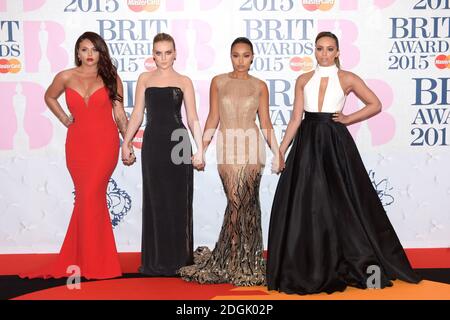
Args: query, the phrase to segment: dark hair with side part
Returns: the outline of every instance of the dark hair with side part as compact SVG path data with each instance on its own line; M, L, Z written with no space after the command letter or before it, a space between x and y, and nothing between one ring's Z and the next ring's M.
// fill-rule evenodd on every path
M75 46L75 66L81 66L81 61L78 57L78 52L80 47L80 43L84 40L88 40L91 41L95 48L99 52L99 56L98 69L97 74L101 77L108 91L108 95L111 102L117 101L122 102L124 98L118 93L117 82L117 78L118 76L117 69L112 63L108 48L104 40L101 36L94 32L84 32L77 40Z
M324 31L322 32L321 32L316 36L315 43L316 44L318 40L324 37L328 37L334 39L336 44L337 50L338 52L339 50L339 41L337 37L334 33L328 31ZM336 57L335 59L335 63L338 68L341 68L339 57Z
M157 33L153 39L153 47L156 42L166 41L171 42L173 45L174 50L176 51L176 47L174 39L172 36L166 33Z
M252 43L248 38L244 37L238 37L232 42L231 46L230 51L232 51L234 46L237 44L242 43L249 45L249 46L251 49L252 54L254 54L253 48L253 44Z

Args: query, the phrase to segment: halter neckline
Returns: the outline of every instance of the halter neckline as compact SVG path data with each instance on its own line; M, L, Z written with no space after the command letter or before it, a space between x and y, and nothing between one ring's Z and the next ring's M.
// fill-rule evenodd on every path
M333 65L329 66L323 66L317 65L316 67L316 71L320 77L328 77L332 75L337 73L339 69L338 68L334 63Z

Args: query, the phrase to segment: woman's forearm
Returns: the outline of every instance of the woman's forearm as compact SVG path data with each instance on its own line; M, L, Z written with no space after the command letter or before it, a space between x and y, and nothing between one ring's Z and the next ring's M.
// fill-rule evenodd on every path
M128 120L125 114L123 114L116 119L116 123L120 133L123 139L125 139L126 131L127 130Z
M275 132L272 125L268 125L266 126L262 126L261 129L263 135L266 141L266 142L274 155L278 154L279 150L279 148L277 140L275 134Z
M127 125L126 132L124 139L124 144L130 144L137 131L141 125L143 120L143 115L132 114L132 115Z
M366 106L359 110L351 114L347 115L347 123L345 124L349 125L362 121L366 120L377 114L381 111L381 103L370 103L372 104L367 104Z
M300 120L296 119L291 119L286 130L284 137L280 145L280 152L284 155L286 152L290 144L294 138L301 123L301 118Z
M196 146L198 151L202 152L203 148L202 139L202 134L201 127L200 123L198 119L193 119L195 120L189 121L188 125L195 142Z
M205 152L212 140L219 123L219 119L211 118L209 116L206 122L205 127L203 134L202 142L203 148L203 152Z
M64 126L68 127L72 122L72 121L67 114L63 109L57 100L57 99L45 96L45 101L48 107L51 111Z

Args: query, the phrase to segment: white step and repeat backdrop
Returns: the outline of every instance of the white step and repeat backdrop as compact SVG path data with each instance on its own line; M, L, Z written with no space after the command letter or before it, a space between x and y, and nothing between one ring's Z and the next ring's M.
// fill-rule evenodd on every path
M44 91L58 71L73 67L74 43L83 31L95 31L104 37L116 62L125 87L125 103L127 114L132 112L134 89L139 73L155 68L151 58L152 38L158 32L166 32L175 36L178 53L175 68L194 79L199 113L202 123L207 119L209 83L214 74L230 71L229 45L238 36L248 36L254 43L255 57L251 73L267 82L270 92L270 113L280 139L291 115L295 80L298 75L312 69L315 63L313 53L315 35L321 30L332 30L340 38L342 67L361 76L383 101L383 111L371 120L348 127L356 141L371 179L404 246L409 248L450 247L450 127L450 0L180 0L0 0L0 253L57 252L63 240L73 206L73 185L65 164L64 146L66 130L47 109L43 99ZM132 167L118 165L109 184L107 198L119 251L140 251L142 182L139 161ZM214 245L219 233L226 202L215 164L215 146L209 150L206 172L195 173L194 208L195 245ZM264 240L266 244L271 205L278 178L266 168L260 191ZM362 106L353 95L348 98L344 112L351 113ZM143 126L135 139L138 158Z

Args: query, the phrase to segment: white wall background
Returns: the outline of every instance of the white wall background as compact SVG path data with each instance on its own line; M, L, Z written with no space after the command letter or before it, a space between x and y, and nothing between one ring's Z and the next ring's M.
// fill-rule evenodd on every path
M450 136L448 132L450 73L444 62L450 60L449 1L352 0L340 1L242 0L171 0L163 1L91 0L0 0L0 215L0 253L58 252L68 226L73 204L73 185L65 164L64 146L66 130L45 107L43 93L57 72L73 66L73 47L78 36L89 29L103 35L119 64L119 71L126 88L126 112L131 113L135 82L140 72L146 71L145 62L150 56L152 38L159 30L172 34L177 42L178 57L174 68L193 79L197 92L198 111L203 123L207 117L209 82L214 75L231 70L228 47L236 36L249 36L255 45L255 57L253 75L267 81L270 90L272 119L280 138L289 120L295 79L300 73L311 69L307 62L315 60L311 49L318 31L329 29L337 34L341 41L343 68L354 72L366 80L383 101L384 111L372 119L350 128L390 219L404 247L450 247L450 194L449 153ZM108 199L111 205L112 217L122 214L114 229L119 251L139 251L141 231L141 200L142 184L139 161L132 168L119 164L112 177L117 185L110 184ZM215 150L213 146L209 151L206 171L194 176L194 221L195 245L214 245L219 233L226 202L215 164ZM278 179L267 169L262 180L260 192L264 239L266 243L272 199ZM417 119L418 113L439 112L443 118L430 124L429 116ZM349 97L344 114L360 107ZM416 79L422 78L423 90L431 88L434 93L423 91L418 96ZM417 17L415 23L423 29L412 29L413 17ZM131 5L148 2L147 8ZM414 105L417 98L428 105ZM406 45L412 46L404 50L395 50ZM8 67L17 63L21 66L15 69ZM415 140L422 129L423 137ZM315 3L322 3L315 11Z

